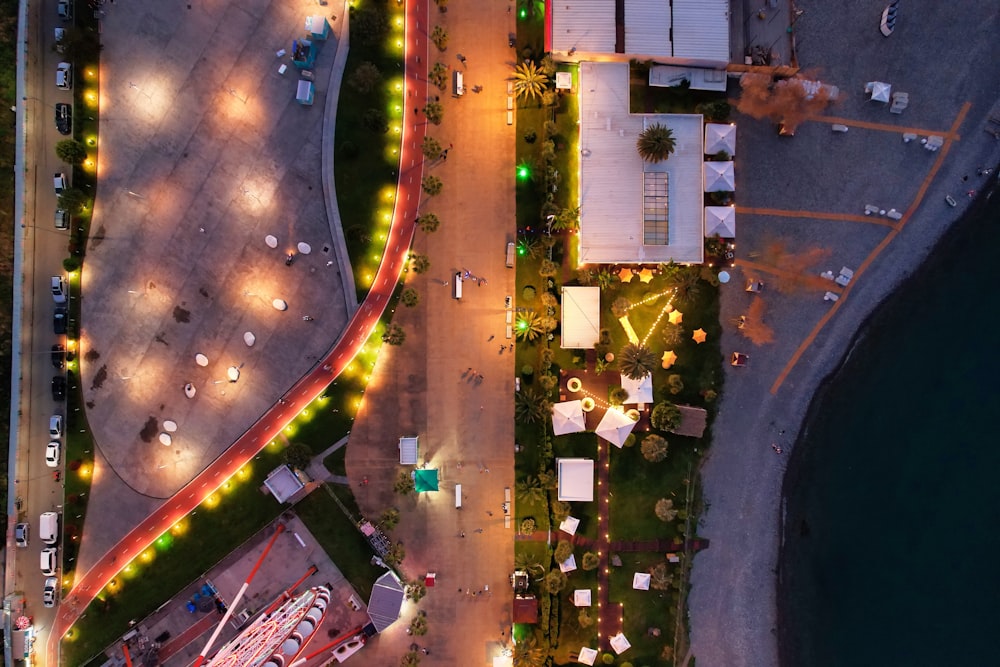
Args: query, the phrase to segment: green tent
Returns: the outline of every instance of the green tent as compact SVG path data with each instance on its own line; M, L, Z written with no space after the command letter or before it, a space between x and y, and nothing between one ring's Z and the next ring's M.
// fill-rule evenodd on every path
M438 469L416 469L413 474L416 492L438 491Z

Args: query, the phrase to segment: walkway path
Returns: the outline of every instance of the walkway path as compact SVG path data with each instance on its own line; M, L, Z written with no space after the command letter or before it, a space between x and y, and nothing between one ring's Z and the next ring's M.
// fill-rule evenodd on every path
M213 463L131 531L79 578L61 606L47 645L47 664L56 665L60 639L80 617L94 598L115 575L153 541L196 507L278 435L285 424L316 399L353 359L371 336L390 299L405 264L413 234L416 206L420 196L420 176L412 172L400 178L392 221L382 260L368 295L330 352L304 377ZM404 162L418 157L424 126L420 124L406 124L403 129L401 158ZM426 17L426 5L421 0L407 6L406 39L408 46L418 38L414 33L421 11ZM426 81L414 75L406 77L406 87L416 96L426 95ZM412 51L407 49L407 71L414 71Z

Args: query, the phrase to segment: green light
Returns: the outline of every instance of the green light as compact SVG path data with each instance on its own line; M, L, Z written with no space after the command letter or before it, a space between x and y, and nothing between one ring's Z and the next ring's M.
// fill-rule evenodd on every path
M517 168L517 177L522 180L530 177L530 171L528 167L524 165L522 165Z
M519 12L519 18L524 19L527 17L527 13L525 9L523 7Z
M527 329L528 325L528 323L524 320L520 320L517 325L519 330L523 331Z
M526 250L523 246L519 246L518 249L518 254L519 256L523 256L526 254Z

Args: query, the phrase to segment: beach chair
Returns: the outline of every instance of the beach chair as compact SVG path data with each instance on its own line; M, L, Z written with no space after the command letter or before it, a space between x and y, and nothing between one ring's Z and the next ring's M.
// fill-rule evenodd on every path
M839 295L831 291L827 291L824 296L824 301L837 302L835 301L839 300Z

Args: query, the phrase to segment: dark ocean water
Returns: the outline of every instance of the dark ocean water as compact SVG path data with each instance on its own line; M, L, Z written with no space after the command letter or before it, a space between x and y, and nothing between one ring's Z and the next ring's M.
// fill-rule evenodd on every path
M880 307L864 327L843 366L815 398L802 437L794 449L784 487L787 513L778 592L782 667L867 666L1000 666L1000 469L1000 196L999 192L955 225L914 277Z

